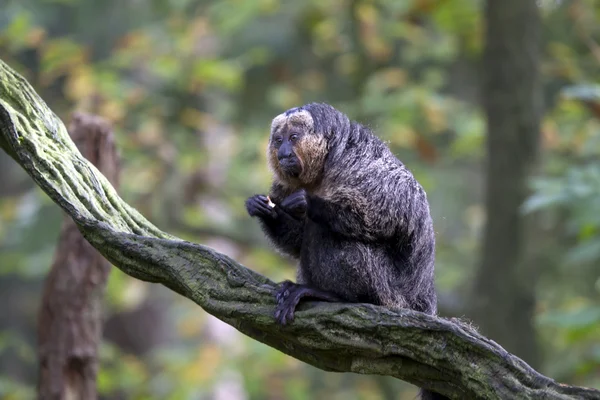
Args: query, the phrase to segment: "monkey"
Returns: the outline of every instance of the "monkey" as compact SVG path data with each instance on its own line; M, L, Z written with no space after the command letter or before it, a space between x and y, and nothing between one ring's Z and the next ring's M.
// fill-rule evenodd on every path
M289 280L282 282L275 294L277 305L274 315L278 323L284 325L293 321L295 310L301 299L309 298L332 302L367 303L393 308L407 308L433 315L437 313L437 298L434 286L435 234L426 192L407 168L369 128L349 119L345 114L325 103L310 103L287 110L273 119L267 150L267 159L273 178L268 196L260 194L249 197L245 204L248 214L257 218L267 238L280 253L298 262L296 283ZM437 393L421 390L422 399L446 399Z

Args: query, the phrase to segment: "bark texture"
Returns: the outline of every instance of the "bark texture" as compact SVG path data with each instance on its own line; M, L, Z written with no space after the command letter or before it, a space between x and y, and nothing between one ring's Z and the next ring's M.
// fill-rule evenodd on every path
M38 350L39 364L38 387L38 399L51 400L82 399L97 399L96 380L98 365L97 353L101 337L102 318L101 311L103 293L110 270L110 264L82 235L72 218L66 215L59 239L54 261L46 280L38 320ZM75 114L69 130L71 137L84 157L96 166L113 185L118 185L118 158L112 130L106 122L97 117L85 114Z
M282 327L273 318L276 283L208 247L181 240L159 230L121 199L103 175L77 151L61 122L24 79L0 60L0 147L12 155L46 193L72 217L87 240L117 267L135 278L164 285L201 306L204 310L231 325L246 335L307 363L327 371L388 375L440 393L454 399L599 399L600 391L560 384L542 375L495 343L462 324L410 310L394 311L368 304L314 303L301 305L293 323Z
M539 353L533 324L535 303L535 278L530 267L525 263L527 242L525 231L526 220L519 210L527 195L527 183L533 169L536 165L540 132L540 89L539 64L541 25L539 13L535 0L488 0L485 8L486 40L483 58L483 81L482 94L487 120L486 212L487 221L484 233L483 251L478 272L474 281L473 306L472 315L482 332L534 366L539 365Z

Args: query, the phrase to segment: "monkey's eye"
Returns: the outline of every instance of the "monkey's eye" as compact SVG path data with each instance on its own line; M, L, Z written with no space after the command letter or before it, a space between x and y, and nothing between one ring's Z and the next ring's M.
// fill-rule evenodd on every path
M280 144L281 144L283 139L282 138L281 136L278 136L274 138L275 142L275 143Z
M298 140L298 136L300 135L297 134L293 134L290 136L290 140L293 142L296 142Z

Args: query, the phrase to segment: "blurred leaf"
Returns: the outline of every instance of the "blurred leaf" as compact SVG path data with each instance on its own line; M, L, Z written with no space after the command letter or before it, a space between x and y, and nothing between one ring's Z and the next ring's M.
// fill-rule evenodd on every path
M19 382L12 378L0 376L0 397L4 400L23 400L35 398L36 392L35 388L29 385Z
M41 50L42 56L42 80L45 84L49 84L59 76L68 72L73 68L86 62L87 54L86 50L72 39L66 38L49 40Z
M591 85L579 85L569 86L563 89L562 92L563 97L570 99L575 99L583 102L596 118L600 118L600 85Z
M600 101L600 85L590 84L581 85L577 85L567 86L561 90L563 96L568 99L574 99L586 101Z
M88 65L81 65L74 67L69 76L65 85L65 94L70 98L76 101L80 101L84 99L89 98L96 92L96 87L93 72Z
M521 209L524 213L528 213L536 211L561 204L564 202L565 198L564 194L559 192L560 193L537 193L529 197L522 205Z
M597 237L593 239L591 238L578 244L567 252L565 256L565 261L567 264L576 265L588 263L592 263L597 262L600 258L600 241Z
M548 312L538 317L538 322L543 325L548 326L550 325L562 328L567 328L574 332L577 331L588 331L588 329L594 329L595 333L600 326L600 307L584 307L575 311L567 312Z
M30 31L32 30L32 18L30 12L22 11L16 15L2 33L4 37L4 41L8 44L12 51L15 51L22 47L26 46L28 43L27 39Z
M242 84L242 77L240 68L236 63L223 61L211 60L198 60L194 66L194 78L207 85L221 87L230 90L235 90Z

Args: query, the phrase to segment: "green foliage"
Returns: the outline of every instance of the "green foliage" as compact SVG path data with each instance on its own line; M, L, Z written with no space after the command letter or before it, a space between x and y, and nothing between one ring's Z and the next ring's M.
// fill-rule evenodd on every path
M568 247L561 243L562 253L557 259L556 270L548 273L548 279L561 279L571 277L569 284L555 285L551 296L544 296L552 304L557 304L555 309L547 309L540 313L538 321L545 334L546 339L556 351L557 356L562 357L560 362L549 367L551 374L576 380L589 377L591 386L600 384L596 377L600 360L598 356L597 333L600 328L600 271L597 266L600 260L600 169L598 139L598 107L600 99L596 85L577 84L565 87L561 92L561 99L551 114L552 120L546 123L546 144L557 151L550 154L545 165L545 174L534 179L531 184L533 193L523 205L523 213L539 213L545 216L548 222L562 227L561 242L568 242Z

